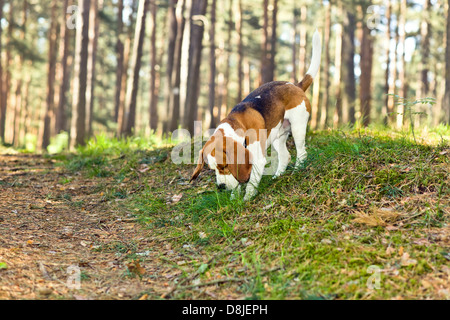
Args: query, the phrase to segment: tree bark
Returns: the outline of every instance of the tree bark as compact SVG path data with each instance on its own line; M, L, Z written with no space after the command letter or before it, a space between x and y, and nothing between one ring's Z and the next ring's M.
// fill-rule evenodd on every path
M20 54L16 56L17 64L17 68L16 73L20 75L16 80L15 94L14 127L13 143L15 147L18 147L24 142L20 140L20 132L24 125L23 120L23 102L22 87L24 75L24 55L22 51ZM22 21L22 26L20 29L20 41L25 42L26 29L27 25L28 13L28 0L23 0Z
M331 23L331 3L327 3L325 11L324 46L324 50L325 58L323 71L324 73L323 87L324 86L323 100L321 109L320 113L319 128L324 129L328 123L329 101L329 96L330 76L329 72L330 64L330 45Z
M3 63L1 58L0 59L0 143L4 143L5 141L5 136L6 114L6 105L3 104L5 93L4 89L5 89L3 78ZM3 44L2 39L3 29L0 23L0 58L1 56L2 58ZM3 14L4 0L0 0L0 22L3 18Z
M244 78L243 63L244 57L243 42L242 25L243 21L242 16L242 0L237 0L236 21L236 30L238 41L238 68L238 90L237 95L236 104L241 102L243 98L243 84Z
M70 41L72 37L70 30L66 27L66 19L69 0L64 0L63 5L63 11L61 25L61 30L60 37L61 41L60 50L59 54L61 58L61 61L58 74L58 78L60 83L59 92L57 96L58 100L55 119L55 133L58 134L63 131L67 131L66 107L67 99L66 95L69 85L69 66L68 62L70 54L69 45L70 47Z
M117 61L116 76L115 101L114 118L117 123L118 120L120 104L120 98L122 86L122 74L124 70L124 44L122 40L123 28L123 17L124 5L123 0L118 0L117 9L117 30L116 34L117 38L116 47L116 57Z
M86 131L86 92L88 52L89 36L89 16L91 1L89 0L78 0L79 18L80 19L78 27L76 30L76 43L74 69L74 82L73 91L72 114L71 137L70 148L73 149L78 145L85 145Z
M420 27L421 40L420 44L421 58L419 61L420 76L418 82L417 99L420 99L428 97L430 92L430 84L428 79L429 69L430 48L431 26L430 16L431 0L424 0L422 14L422 19ZM431 106L425 105L421 105L419 111L425 113L427 118L426 125L431 125L432 115L431 110ZM414 117L416 129L421 125L421 121L422 115L417 115Z
M372 72L373 50L373 41L372 37L370 33L370 29L364 24L362 28L361 53L361 66L360 89L360 101L362 121L362 126L369 126L371 119L371 94Z
M86 132L88 138L92 136L92 128L94 105L95 78L96 76L96 60L98 43L99 29L99 0L92 0L90 9L89 36L88 59L88 73L87 80L86 103L87 108L86 117Z
M389 90L390 86L389 81L390 77L391 61L390 52L391 54L390 46L391 40L391 36L392 4L389 0L386 10L386 15L387 21L385 37L387 42L386 49L386 61L385 82L385 86L384 90L386 95L385 100L384 107L383 105L382 113L384 125L388 126L389 120L389 113L393 111L389 109Z
M215 111L217 111L216 104L216 68L216 41L215 37L216 33L216 0L212 0L210 11L210 28L209 32L210 48L210 62L209 93L208 99L209 101L209 111L210 121L209 128L216 128L217 122ZM241 35L238 36L241 37Z
M295 83L296 82L298 81L297 74L297 67L298 63L297 58L297 46L298 26L298 18L299 12L296 6L294 5L293 15L292 28L292 40L293 38L292 47L292 65L291 82Z
M151 2L150 5L151 18L150 21L151 37L150 68L150 108L149 112L150 116L149 122L151 131L156 131L158 126L158 109L157 109L159 97L159 88L157 76L158 75L157 70L157 54L156 38L157 30L157 13L158 7L155 2Z
M268 32L269 24L269 13L268 15L269 0L263 0L263 27L262 31L263 33L262 37L261 52L261 78L260 85L272 81L270 77L270 72L269 67L270 69L269 48L269 30Z
M272 32L271 36L270 53L270 65L269 72L270 70L269 76L272 82L275 79L276 75L276 69L275 64L276 54L277 52L276 47L278 39L277 34L277 30L278 18L277 20L278 12L278 0L273 0L272 22ZM242 17L242 12L241 15Z
M131 61L131 65L132 73L129 79L129 82L127 86L126 105L126 110L128 110L127 124L124 133L127 136L131 136L135 127L136 119L136 115L137 95L139 87L139 75L141 64L146 26L146 17L150 0L139 0L139 6L135 34L133 51Z
M200 73L201 55L203 47L202 40L203 42L204 25L203 21L199 21L197 17L204 17L206 10L207 0L193 0L191 9L190 32L189 59L188 81L187 82L189 87L187 91L186 100L186 105L185 109L187 114L185 118L186 121L185 126L190 130L191 134L195 134L194 129L194 122L198 120L198 100L200 85Z
M44 152L50 143L51 129L51 120L54 115L55 82L56 72L57 43L58 34L56 28L57 30L57 21L56 12L59 1L53 0L51 10L51 24L48 37L49 41L48 60L47 94L46 107L46 112L44 118L44 126L42 138L42 143L41 147Z
M406 69L405 54L405 47L406 33L405 29L406 19L407 0L401 0L400 6L399 27L399 44L401 44L402 48L400 59L400 68L399 79L401 83L399 94L400 97L407 99ZM399 104L397 107L397 129L401 129L403 126L405 109L403 105Z
M6 113L6 109L3 103L3 99L5 92L3 91L4 87L3 82L3 63L1 58L0 58L0 143L4 143L5 134L5 130L6 118L5 120ZM2 56L3 47L2 38L3 29L0 23L0 57ZM4 0L0 0L0 22L3 18L3 14Z
M320 104L320 99L321 77L321 71L319 67L319 71L317 77L314 79L313 88L312 113L311 116L310 126L313 130L317 129L318 123L318 119ZM320 35L322 39L322 32Z
M341 22L339 22L336 27L336 34L335 57L335 73L334 77L335 95L336 98L335 103L335 110L333 122L335 128L342 123L342 85L341 81L342 73L342 47L343 27ZM338 16L342 18L342 4L339 4L338 9Z
M3 111L5 114L4 120L6 123L11 122L11 117L7 113L11 113L10 102L9 100L11 88L11 66L13 65L11 47L12 47L13 33L15 23L14 18L14 6L12 0L9 3L9 12L7 37L6 56L6 64L4 70L4 82L3 95L2 97ZM12 142L13 131L12 133L11 130L12 127L5 124L5 133L4 142Z
M172 104L171 106L171 100L173 96L173 69L175 63L174 59L175 55L175 51L177 36L178 26L176 9L179 1L182 0L170 0L168 12L168 22L169 26L168 35L168 44L166 68L166 78L165 97L165 101L164 108L161 108L159 113L160 121L160 130L162 134L166 133L170 130L170 126L173 116L171 113Z
M169 131L173 131L177 129L180 123L182 123L180 113L181 115L181 103L180 99L181 89L181 72L182 52L184 35L185 23L185 19L184 15L186 2L185 0L181 0L177 5L176 12L177 28L175 46L173 59L172 76L172 81L170 93L169 100L169 114L171 115L171 119L169 121Z
M446 31L446 49L445 54L446 60L445 58L446 63L445 70L445 80L446 78L445 85L444 98L442 106L444 107L446 114L446 118L447 124L450 124L450 0L448 0L447 6Z
M397 87L396 83L398 78L398 69L397 65L398 61L398 56L399 32L399 27L398 22L395 29L395 43L393 60L390 68L389 75L390 73L389 89L388 93L389 93L387 104L388 120L388 124L395 124L396 120L395 107L395 99L393 95L397 93ZM400 14L400 8L397 12L397 21Z
M299 60L299 74L297 80L296 78L296 82L300 81L304 77L307 70L306 54L307 44L307 8L306 6L302 6L300 10L300 18L301 22L300 35Z
M354 39L355 35L356 23L355 15L347 9L344 13L343 17L344 21L343 46L343 54L342 58L345 66L343 70L344 87L345 93L342 98L342 103L343 117L342 119L343 123L351 125L355 124L356 87L354 58L355 54L355 43Z

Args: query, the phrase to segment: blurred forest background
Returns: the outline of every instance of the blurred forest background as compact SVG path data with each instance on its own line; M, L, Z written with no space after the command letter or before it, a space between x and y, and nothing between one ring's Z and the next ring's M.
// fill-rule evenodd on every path
M310 125L313 129L337 128L342 125L384 125L397 130L412 126L430 128L450 123L450 33L449 0L396 0L386 1L342 0L319 1L255 0L0 0L0 142L30 151L47 150L52 145L63 147L81 145L96 134L111 136L153 135L163 137L179 127L194 131L194 120L202 120L204 130L217 124L245 96L262 84L273 80L300 81L307 69L311 55L311 38L316 28L321 32L323 53L320 75L309 93L313 106Z

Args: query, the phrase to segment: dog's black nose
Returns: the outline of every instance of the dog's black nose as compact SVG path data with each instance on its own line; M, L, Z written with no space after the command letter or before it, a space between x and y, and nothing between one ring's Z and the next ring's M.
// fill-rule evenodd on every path
M226 185L224 184L220 184L219 186L218 184L218 189L221 190L225 190L226 189Z

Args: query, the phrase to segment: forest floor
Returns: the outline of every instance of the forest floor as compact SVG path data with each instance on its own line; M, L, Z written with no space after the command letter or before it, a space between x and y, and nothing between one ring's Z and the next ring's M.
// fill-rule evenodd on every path
M194 165L173 165L170 147L153 147L152 142L137 138L126 141L111 140L101 137L76 153L50 156L16 153L0 154L0 299L450 299L450 160L449 129L437 138L415 143L408 135L368 131L327 131L310 134L307 141L309 158L299 171L290 170L276 181L269 176L264 177L257 197L253 201L231 200L229 192L217 192L212 172L204 171L196 184L188 184Z

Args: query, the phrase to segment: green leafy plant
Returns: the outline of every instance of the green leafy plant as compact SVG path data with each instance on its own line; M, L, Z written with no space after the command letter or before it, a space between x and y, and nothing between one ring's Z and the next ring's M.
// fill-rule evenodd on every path
M410 127L413 138L416 144L417 144L415 133L414 117L427 114L424 112L418 112L416 109L418 105L428 105L432 106L432 105L436 104L436 98L428 97L420 99L409 99L393 94L388 94L389 96L393 96L396 101L396 105L399 106L399 105L404 106L404 113L395 113L397 114L401 114L404 116L408 116L410 121Z

